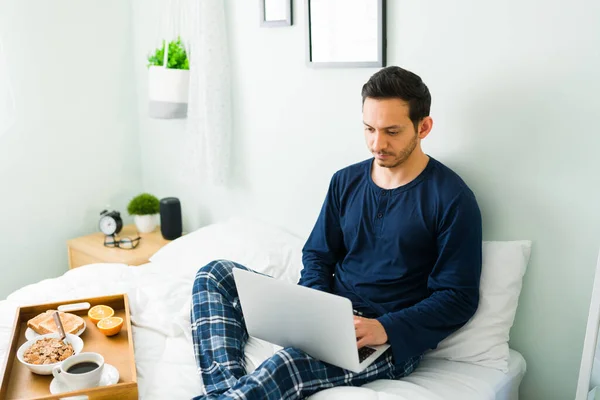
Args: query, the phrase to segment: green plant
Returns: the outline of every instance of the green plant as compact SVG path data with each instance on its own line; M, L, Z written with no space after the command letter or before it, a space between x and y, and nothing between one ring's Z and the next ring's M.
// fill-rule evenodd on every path
M168 55L167 68L174 69L189 70L189 61L187 54L179 36L176 40L171 41L168 46ZM163 41L162 47L155 50L154 55L150 54L148 57L148 67L153 66L163 66L164 61L165 41Z
M148 215L157 214L160 209L160 204L158 199L154 196L145 192L134 197L129 203L127 208L129 215Z

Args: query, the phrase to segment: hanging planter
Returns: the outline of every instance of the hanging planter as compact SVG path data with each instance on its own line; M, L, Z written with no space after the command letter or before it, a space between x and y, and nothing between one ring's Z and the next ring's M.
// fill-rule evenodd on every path
M189 59L185 48L182 43L180 38L172 41L166 47L164 40L162 48L158 48L155 52L148 57L149 75L148 73L149 114L151 118L171 119L182 118L186 118L188 105L189 81Z

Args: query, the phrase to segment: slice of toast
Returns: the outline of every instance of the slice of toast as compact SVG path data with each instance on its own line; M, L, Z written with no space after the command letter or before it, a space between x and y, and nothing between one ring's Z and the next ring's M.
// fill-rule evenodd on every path
M40 323L49 317L52 317L52 313L56 310L47 310L46 312L42 313L31 319L27 321L27 326L33 330L37 333L40 333L40 326L39 328Z
M46 334L59 332L53 317L54 310L49 310L44 313L27 322L29 327L39 334ZM67 333L74 334L84 327L84 320L79 316L69 313L58 312L66 334Z
M59 314L65 333L73 334L79 331L84 326L84 322L82 318L74 314L68 313L59 312ZM39 325L39 329L45 333L54 333L59 331L54 320L51 313L49 314L49 318L42 320Z

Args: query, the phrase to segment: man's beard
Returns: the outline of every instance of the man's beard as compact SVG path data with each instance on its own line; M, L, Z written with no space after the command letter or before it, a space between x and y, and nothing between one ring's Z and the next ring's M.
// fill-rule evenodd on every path
M397 167L401 165L408 159L415 149L417 145L417 139L418 135L416 133L413 139L409 143L398 155L394 157L390 160L382 160L376 159L379 166L386 168L393 168ZM390 153L386 153L384 152L380 154L384 154L393 155Z

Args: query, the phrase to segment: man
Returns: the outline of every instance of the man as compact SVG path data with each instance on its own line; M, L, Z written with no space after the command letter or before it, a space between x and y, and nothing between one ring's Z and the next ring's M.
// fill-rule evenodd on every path
M432 129L432 119L429 115L431 98L427 87L417 75L398 67L388 67L374 74L362 88L364 132L367 145L374 157L335 172L316 224L303 250L303 269L299 284L349 298L359 316L354 318L358 347L388 343L392 346L363 372L355 373L319 361L294 348L285 348L268 359L251 374L245 375L243 349L248 338L231 269L246 267L228 261L214 261L199 270L193 288L192 327L196 357L207 393L202 399L300 399L324 389L342 385L358 386L380 378L395 379L408 375L416 368L424 352L464 325L474 314L478 306L482 250L481 215L474 195L458 175L422 151L421 142Z

